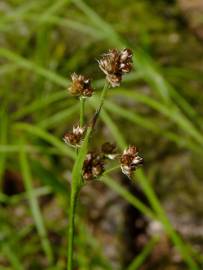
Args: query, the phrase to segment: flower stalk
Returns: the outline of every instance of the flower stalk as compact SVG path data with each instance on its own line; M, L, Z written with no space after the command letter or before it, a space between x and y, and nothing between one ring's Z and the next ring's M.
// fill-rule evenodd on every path
M84 117L85 107L85 103L86 99L81 97L80 100L80 126L82 127L84 124Z
M74 185L72 182L70 195L69 212L69 217L68 242L68 257L67 270L72 270L73 268L73 248L74 232L75 214L76 203L77 199L77 195L79 191L79 188L75 189ZM74 178L73 181L74 183Z
M69 222L68 237L67 270L73 270L73 252L75 220L75 212L78 195L82 186L90 181L97 180L105 171L105 162L108 160L118 159L120 156L120 165L123 172L129 176L135 170L138 165L142 163L142 159L138 155L135 147L131 147L122 154L124 155L118 155L116 152L116 146L108 142L102 145L100 151L88 151L89 140L104 103L109 86L114 87L119 86L122 80L122 76L131 71L132 67L132 53L130 49L124 49L120 51L113 49L104 54L98 62L100 68L106 76L106 81L100 96L98 107L92 120L89 125L85 123L85 100L93 95L94 89L92 88L90 79L85 76L74 73L71 76L72 82L68 89L69 92L72 96L79 97L80 101L80 116L79 125L73 127L72 132L69 132L64 135L64 140L66 144L71 145L77 148L77 153L72 172L72 177L69 207Z
M90 126L87 130L85 137L77 156L73 167L72 174L72 179L70 195L69 210L69 219L68 240L68 251L67 255L68 257L67 266L67 270L72 270L73 268L73 247L74 237L75 229L74 231L75 225L75 212L76 204L78 196L79 193L83 183L82 175L81 174L83 167L83 163L87 152L89 139L91 132L92 128Z

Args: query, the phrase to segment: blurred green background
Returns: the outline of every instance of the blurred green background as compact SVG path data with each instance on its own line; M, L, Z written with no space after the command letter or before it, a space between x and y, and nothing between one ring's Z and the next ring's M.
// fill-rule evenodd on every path
M203 73L203 5L201 0L181 0L177 1L149 0L102 0L42 0L0 0L0 180L0 270L9 269L47 269L63 270L66 266L69 189L73 162L73 151L62 142L63 134L79 121L79 103L77 99L69 96L67 90L71 73L77 72L91 77L97 93L86 104L86 119L90 119L98 102L97 98L104 83L104 74L99 70L97 62L101 54L111 48L132 48L134 52L134 68L132 73L125 77L121 87L109 90L103 112L94 135L91 147L95 149L102 143L106 141L116 142L121 150L124 143L136 145L145 161L143 168L138 174L138 183L132 183L119 172L111 174L111 179L88 184L82 191L78 205L75 246L75 269L83 270L122 269L148 269L152 270L203 269L203 258L201 253L203 246L203 187L202 183L203 177L203 118L203 97L202 93ZM151 218L147 210L140 207L140 202L146 204L155 214ZM143 184L143 179L150 184L151 190L157 194L158 199ZM168 214L171 224L166 218Z

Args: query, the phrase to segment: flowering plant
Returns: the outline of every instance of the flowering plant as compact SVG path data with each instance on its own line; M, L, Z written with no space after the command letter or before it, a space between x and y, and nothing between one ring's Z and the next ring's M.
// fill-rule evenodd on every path
M78 125L74 126L72 131L65 133L64 138L65 143L76 148L76 157L72 173L71 192L70 196L69 219L68 251L68 260L67 269L72 270L73 260L73 249L74 225L75 207L79 191L83 185L90 181L98 180L105 171L105 163L111 160L117 160L122 171L126 175L131 179L136 168L143 163L143 159L138 154L137 148L134 146L130 146L121 153L117 153L115 145L108 142L104 143L100 148L100 151L89 151L89 147L91 135L99 116L104 103L107 91L112 87L117 87L121 84L123 75L129 73L132 69L132 51L127 48L120 51L116 49L110 49L107 53L103 54L100 60L98 60L99 68L103 71L106 76L106 82L101 93L99 105L91 121L85 123L85 103L86 99L92 96L95 91L91 85L91 81L88 77L74 73L71 76L72 81L68 89L69 94L80 98L80 120Z

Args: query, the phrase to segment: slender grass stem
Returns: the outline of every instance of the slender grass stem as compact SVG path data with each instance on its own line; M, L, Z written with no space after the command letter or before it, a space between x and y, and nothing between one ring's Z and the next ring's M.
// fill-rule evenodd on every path
M94 127L99 116L104 103L104 102L107 92L108 87L108 83L106 81L103 88L103 89L101 93L99 101L99 105L97 109L96 108L96 112L93 120L92 126L94 129Z
M73 249L74 231L75 212L77 197L77 195L79 191L80 187L78 186L79 187L74 186L74 183L72 183L71 186L70 202L69 213L69 221L68 240L68 258L67 269L72 269L73 265ZM85 99L81 97L80 100L80 126L82 127L84 124L85 104ZM78 156L78 152L77 150L77 154ZM73 181L75 182L74 179Z
M104 103L105 98L107 93L107 90L109 85L106 81L103 88L103 89L101 93L99 105L98 110L98 112L100 112Z
M68 240L68 254L67 270L72 270L73 268L73 244L74 240L75 212L76 205L78 194L82 185L82 176L81 178L83 165L88 148L88 145L89 139L92 129L90 126L87 130L84 141L83 142L77 156L73 167L72 176L71 191L70 195L69 214L69 219Z
M87 100L81 97L80 100L80 126L82 127L84 124L84 118L85 104L85 100Z
M102 108L107 91L108 87L108 83L105 83L100 98L99 106L97 110L95 115L94 124L90 127L88 129L86 134L85 139L77 155L77 157L75 161L72 173L72 177L71 190L70 196L69 213L69 219L68 240L68 255L67 270L72 270L73 268L73 248L74 238L75 216L75 211L78 194L82 185L82 179L81 179L83 164L88 148L88 144L90 135ZM83 126L84 122L84 114L85 104L84 99L80 98L80 126Z
M71 188L70 200L69 213L69 222L68 239L68 257L67 270L72 270L73 266L73 246L74 234L74 230L75 212L76 204L78 191L74 187L72 183Z

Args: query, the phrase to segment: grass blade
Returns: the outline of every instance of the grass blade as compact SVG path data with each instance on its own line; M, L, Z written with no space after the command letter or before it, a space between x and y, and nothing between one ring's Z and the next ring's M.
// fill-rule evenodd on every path
M13 62L19 65L20 67L33 71L37 74L42 76L59 85L63 87L67 87L68 81L62 77L56 74L56 73L42 67L29 60L28 60L13 52L5 48L0 48L0 56L4 57Z
M103 182L109 187L117 193L122 197L128 202L136 208L142 213L146 216L148 217L156 220L157 218L153 211L146 206L125 188L120 185L122 184L120 184L115 181L110 177L106 175L105 174L102 178L102 182Z
M189 133L198 143L203 145L203 137L201 134L194 126L182 113L177 107L172 104L168 105L170 106L163 105L159 102L151 98L141 94L137 93L131 93L133 92L125 89L123 90L118 90L117 94L118 93L120 93L123 95L135 100L136 101L140 101L146 104L150 107L156 110L162 114L166 116L180 127L184 130L182 131Z
M63 98L67 97L67 91L61 91L58 93L59 92L51 94L45 99L40 99L36 100L27 106L22 107L24 108L19 108L19 110L15 112L12 116L15 121L17 119L23 117L29 114L44 108L52 103L53 103L61 99L65 99Z
M44 120L40 122L39 121L39 126L43 128L52 128L65 120L67 121L72 116L78 112L79 108L79 104L77 102L76 104L68 108L63 110L56 113L52 116L50 117L48 117Z
M26 153L24 149L23 143L21 143L20 160L20 165L24 182L27 195L29 201L30 207L35 224L41 240L42 246L49 262L51 265L53 261L53 255L52 251L51 246L48 239L46 230L40 210L39 205L37 199L34 194L32 184L32 178Z
M140 169L136 171L136 176L143 190L143 191L156 215L154 216L153 211L152 213L152 217L158 218L161 222L165 230L165 231L170 237L174 244L177 248L190 269L193 270L199 270L199 269L196 263L190 255L187 248L185 244L175 231L168 218L167 215L161 205L155 193L151 187L144 173L141 169ZM119 193L124 192L123 195L125 196L126 200L132 203L132 201L128 199L130 195L122 190L119 185L118 187L115 182L109 178L105 181L106 184L110 183L113 189L114 188L118 190ZM136 203L136 207L142 211L142 212L145 211L147 215L149 214L147 209L143 208L143 205L136 201L135 202L133 198L130 197L133 201L133 204ZM115 139L117 138L116 136ZM151 211L150 214L151 216Z
M144 173L140 168L136 173L136 179L138 179L138 181L149 201L152 207L157 214L165 230L170 237L174 244L177 248L181 254L183 259L184 259L188 266L191 270L198 270L199 268L196 263L190 255L187 248L185 244L175 231L172 226L170 222L155 193Z
M11 264L14 270L23 270L24 268L21 264L17 256L16 255L7 243L4 243L2 247L2 250L5 256L7 257Z
M155 237L151 239L146 245L143 249L141 253L134 259L127 269L128 270L136 270L140 269L140 268L152 251L154 247L157 243L159 239L158 237Z
M179 136L174 133L161 129L152 121L145 118L133 112L133 113L109 101L106 101L105 106L105 108L109 111L114 113L118 116L120 116L128 120L133 123L153 132L156 134L158 133L165 137L171 141L175 142L178 146L182 147L186 147L190 149L195 152L202 154L202 152L198 145L188 139Z
M0 117L0 146L7 143L7 131L8 125L7 114L2 111L1 110ZM2 188L2 179L4 172L4 171L6 164L6 152L2 152L0 156L0 191Z
M73 150L65 145L64 144L64 143L54 136L50 134L41 128L36 126L24 123L18 123L13 126L17 129L25 131L31 134L41 138L48 142L49 143L54 146L61 152L65 154L74 159L75 158L75 154Z
M135 55L133 58L137 70L141 73L143 77L149 85L151 85L154 90L161 96L164 103L167 104L173 104L171 97L174 97L174 99L177 103L187 115L189 115L194 118L194 115L197 115L192 106L167 82L161 74L158 68L152 59L140 48L136 48ZM106 33L106 37L112 45L118 47L118 48L123 47L128 47L128 44L124 41L121 38L116 32L110 24L105 21L90 7L82 0L72 0L84 13L88 17L95 27L97 27L99 31Z

